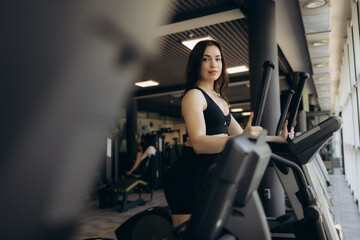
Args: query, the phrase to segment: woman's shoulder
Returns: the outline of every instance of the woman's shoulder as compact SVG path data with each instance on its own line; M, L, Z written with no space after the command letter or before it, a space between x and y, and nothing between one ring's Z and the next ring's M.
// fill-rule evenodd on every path
M200 89L196 88L195 88L188 90L183 97L183 99L186 98L191 98L196 97L196 98L200 97L204 97Z
M190 109L199 107L203 110L206 108L207 104L205 97L199 89L194 88L194 89L189 90L184 96L182 100L182 108L186 107L186 109Z

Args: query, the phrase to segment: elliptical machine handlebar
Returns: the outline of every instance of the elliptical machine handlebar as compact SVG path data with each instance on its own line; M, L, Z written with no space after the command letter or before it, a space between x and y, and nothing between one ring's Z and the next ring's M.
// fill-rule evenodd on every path
M295 92L295 95L291 102L290 109L289 117L288 122L288 131L290 132L292 127L293 127L297 114L301 99L302 94L306 81L310 76L308 73L302 72L301 72L299 76L299 81L298 86ZM282 113L285 114L287 114L287 112Z
M254 126L259 126L261 123L263 113L268 92L268 91L270 84L270 77L272 72L275 68L275 63L270 61L265 61L263 65L264 70L263 73L262 80L260 86L260 90L257 98L256 107L254 111L255 116L254 116L252 124Z
M295 93L295 91L291 89L289 89L285 105L284 106L282 113L283 113L280 118L278 123L276 131L276 135L280 135L280 134L282 127L284 124L287 114L287 113L289 109L292 98Z

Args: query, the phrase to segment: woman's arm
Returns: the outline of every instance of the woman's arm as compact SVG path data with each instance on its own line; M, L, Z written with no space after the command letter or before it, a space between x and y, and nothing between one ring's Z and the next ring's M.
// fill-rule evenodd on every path
M263 129L262 127L258 126L252 126L251 124L253 120L254 115L255 114L251 113L246 126L244 130L236 120L235 119L231 114L231 120L229 128L229 134L230 136L234 135L243 134L248 134L256 136L258 136Z
M235 119L231 114L231 119L230 124L228 130L230 136L242 134L244 130L242 128L239 123L235 120Z
M182 111L182 115L185 121L185 125L189 136L189 140L195 152L199 154L206 154L217 153L222 152L229 137L230 136L222 136L214 135L210 136L206 135L206 127L203 112L206 109L207 105L206 101L203 95L199 90L193 89L188 92L183 98L181 107ZM244 131L239 124L231 114L231 122L229 128L229 135L248 134L255 136L259 135L263 129L262 127L258 126L253 126L251 125L254 115L252 112ZM267 141L285 141L288 135L287 128L287 123L285 123L281 136L273 136L267 137Z
M130 175L139 165L142 159L143 158L141 158L143 154L142 152L138 152L136 155L136 159L134 164L130 170L125 173L126 175Z
M286 142L286 141L289 135L291 138L294 137L294 129L292 126L290 133L288 132L287 128L288 124L288 120L286 120L283 126L283 128L279 136L268 136L266 137L266 141L273 142Z
M255 135L253 136L258 136L263 129L262 127L258 126L251 126L251 125L254 115L253 111L250 116L247 124L245 129L243 130L237 121L231 115L231 123L229 127L229 135L248 134ZM293 127L291 131L289 134L287 129L288 123L288 121L286 120L280 135L278 136L266 136L266 141L279 142L285 142L288 136L294 136L294 131Z

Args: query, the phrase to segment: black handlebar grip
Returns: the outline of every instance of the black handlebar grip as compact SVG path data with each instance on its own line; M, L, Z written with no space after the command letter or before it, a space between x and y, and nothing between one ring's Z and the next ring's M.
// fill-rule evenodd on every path
M290 131L294 124L297 114L299 106L301 99L302 94L306 81L310 76L308 73L302 72L299 76L299 80L298 87L297 87L295 95L291 103L290 111L289 115L288 124L288 131Z
M295 93L295 91L289 88L287 98L278 123L276 131L276 135L279 135L281 131L287 116L290 105L292 98Z
M270 79L271 73L275 68L275 63L270 61L265 61L263 65L264 70L263 73L260 89L255 107L256 107L255 111L254 112L255 115L253 119L252 124L254 126L259 126L261 122L267 96L270 83Z

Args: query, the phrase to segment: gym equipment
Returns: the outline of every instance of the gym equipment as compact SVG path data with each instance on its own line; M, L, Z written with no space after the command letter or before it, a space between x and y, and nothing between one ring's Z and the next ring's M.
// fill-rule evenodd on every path
M41 239L62 240L71 239L87 196L94 182L95 173L100 164L100 155L104 149L104 141L112 128L113 120L118 114L121 106L130 94L129 89L133 87L133 82L143 65L143 61L152 48L151 39L158 25L165 17L165 1L112 1L106 2L92 1L53 1L37 0L25 2L20 5L13 0L4 0L0 9L2 20L12 24L2 24L2 31L7 33L1 39L2 52L0 58L2 68L0 72L1 80L1 103L2 117L0 127L0 163L0 188L5 194L0 200L0 211L2 216L1 235L3 239ZM140 20L139 15L147 21Z
M150 202L153 197L153 189L151 179L152 166L154 161L155 161L156 155L148 157L142 160L138 167L132 174L121 180L115 183L109 184L98 191L99 199L99 208L107 208L114 207L120 204L120 212L126 211L131 208L139 205L143 205L147 202L141 197L143 192L150 193ZM138 193L139 195L138 200L129 201L127 196L131 193ZM118 200L118 196L121 194L122 196L122 200Z
M283 109L282 111L283 113L287 113L293 96L295 93L295 91L289 88L287 98ZM280 135L282 128L285 122L286 116L286 114L282 114L278 123L276 131L276 135Z
M265 142L266 131L263 131L261 135L257 139L248 135L242 135L231 138L227 143L218 165L211 172L205 183L201 200L196 207L191 219L174 230L175 239L235 239L235 236L245 239L270 239L270 234L265 215L257 191L256 191L268 164L271 152L269 147ZM160 216L155 213L159 210L151 208L136 215L121 225L116 231L117 238L122 240L133 239L145 239L143 238L137 238L131 233L138 232L145 232L157 227L156 221L148 221L150 227L139 224L144 218L151 219L163 218L161 221L165 222L170 220L167 216ZM263 80L269 83L269 79L268 68L273 65L266 61ZM162 232L158 232L147 235L157 239L163 237ZM263 115L259 112L255 117L256 121L261 121L260 116ZM263 107L259 107L257 111L263 111ZM164 230L168 230L166 223ZM267 91L262 91L262 96ZM165 238L172 239L172 236Z
M254 126L258 126L260 125L264 109L268 91L270 83L271 72L275 69L275 63L274 63L270 61L265 61L263 65L264 70L261 82L260 87L261 88L259 92L256 104L256 108L254 111L255 116L253 119L252 125Z
M291 239L327 239L322 223L322 219L320 211L317 205L316 197L313 192L313 188L308 184L301 168L294 163L286 159L272 153L272 161L275 163L279 163L283 166L286 166L292 169L293 176L298 188L296 195L302 208L302 217L299 219L295 213L290 212L273 220L272 219L268 219L272 234L273 237L277 239L284 239L282 238Z
M113 207L117 205L121 205L119 211L122 212L126 211L129 209L139 205L144 205L146 202L142 198L142 193L148 190L148 183L144 181L136 179L127 179L119 182L119 183L108 186L103 188L99 190L99 208L106 208ZM138 193L138 200L128 201L128 195L131 193ZM154 195L150 189L150 202ZM122 200L118 200L118 196L120 193L122 196Z
M173 239L172 235L173 227L171 215L170 211L168 207L153 207L155 208L150 208L142 212L137 214L130 218L119 227L115 230L115 234L118 240L133 240L156 239Z
M267 166L268 160L262 163L257 169L253 166L243 170L241 165L248 166L259 164L256 159L252 159L254 154L248 153L244 154L249 158L238 158L245 155L239 151L243 148L248 149L246 142L240 142L239 138L235 138L238 142L230 149L231 145L227 145L224 151L224 157L210 175L205 184L205 187L200 204L197 205L190 221L177 229L177 237L181 239L251 239L270 239L268 226L265 220L266 217L261 206L256 190L263 174ZM293 238L302 239L336 239L336 236L329 235L329 226L323 224L325 217L327 223L331 223L324 215L321 208L318 207L318 195L313 193L312 187L308 183L302 169L295 163L275 154L271 154L272 161L283 166L291 168L293 175L291 176L296 182L298 189L296 196L300 204L302 217L298 219L290 213L286 216L282 216L274 221L269 221L269 226L272 230L272 235L273 239ZM290 227L292 231L287 231Z
M279 239L286 238L309 239L307 238L322 239L338 239L338 234L336 230L330 214L325 194L326 188L319 180L320 176L312 159L316 158L316 154L320 149L332 136L337 130L341 128L341 120L338 116L333 116L319 124L313 128L293 139L288 139L286 143L269 142L272 152L278 154L272 156L276 171L293 208L293 212L286 214L275 219L268 219L269 225L273 236ZM290 130L295 118L301 97L301 93L297 92L290 108L289 125ZM301 73L298 89L302 90L309 74ZM287 111L281 114L287 114Z
M181 154L181 146L179 142L179 138L175 138L177 137L173 138L172 138L174 142L175 143L171 144L168 142L165 143L165 152L164 156L165 168L167 169L178 159Z
M153 131L151 134L149 133L140 137L145 140L148 144L153 146L157 149L157 153L154 159L150 162L150 166L151 170L149 174L150 180L151 184L152 182L152 187L154 190L161 189L163 185L163 180L165 173L165 163L164 159L165 151L165 144L164 140L165 136L161 135L161 131Z
M105 186L96 191L99 196L99 208L112 208L116 206L120 206L119 211L122 212L139 205L144 205L147 201L151 201L153 197L153 188L152 173L154 170L154 163L158 154L157 152L154 156L147 157L142 160L136 170L127 177L123 172L121 180L120 177L118 163L118 148L116 145L117 141L109 138L107 140L107 148L105 162ZM131 201L127 200L130 193L136 193L139 195L138 199ZM142 197L142 192L150 193L150 200L145 201ZM118 200L119 195L122 195L122 200Z
M270 233L259 197L256 191L270 158L271 152L269 147L265 142L266 130L257 139L248 135L242 135L229 139L224 150L222 158L218 165L211 172L205 183L205 187L203 192L201 201L197 205L190 221L185 223L174 230L175 238L172 235L172 226L171 215L167 208L151 208L134 216L121 225L115 232L118 240L137 239L219 239L240 237L244 239L270 239Z
M301 99L302 94L306 81L310 76L308 73L303 72L299 74L299 80L297 88L295 92L295 95L291 101L290 109L288 121L288 131L290 131L293 126L296 119L297 114ZM288 112L283 112L283 114L286 114Z
M300 166L309 162L312 158L328 140L332 137L334 133L341 128L341 118L337 116L333 116L322 122L313 128L292 139L288 139L287 143L282 143L268 142L274 153L275 153L294 162Z
M274 239L339 239L328 210L327 203L323 201L322 191L312 168L304 167L326 141L331 137L333 133L341 127L341 119L337 117L332 117L312 129L293 139L288 139L288 143L269 143L273 151L279 154L271 154L271 158L293 208L293 212L288 213L278 218L266 221L266 217L256 190L267 166L269 161L268 145L265 144L265 137L262 133L257 140L248 136L242 135L230 139L225 147L222 159L207 178L201 200L196 206L191 219L174 230L175 238L180 239L270 239L270 235ZM300 105L296 102L292 106L290 116L296 116L294 109ZM303 83L307 79L307 74L301 74ZM127 231L134 231L130 227ZM298 96L295 101L300 101ZM260 149L265 152L259 153ZM147 214L151 214L150 210Z
M223 156L221 160L211 173L206 181L201 200L196 206L191 218L188 223L185 233L182 239L221 239L235 237L238 239L270 239L270 234L265 215L260 199L257 192L258 187L269 161L271 153L270 149L265 142L266 131L264 131L257 139L248 135L241 135L229 139L223 152Z

